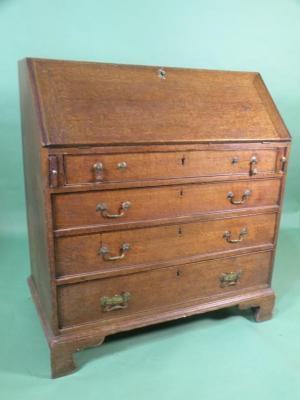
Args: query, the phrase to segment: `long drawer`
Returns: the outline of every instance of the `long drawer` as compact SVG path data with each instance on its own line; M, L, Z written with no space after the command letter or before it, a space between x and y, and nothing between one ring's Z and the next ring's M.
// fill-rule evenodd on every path
M218 175L234 175L238 174L251 175L258 175L263 172L268 173L274 173L276 169L277 149L248 150L225 150L221 151L213 150L205 151L161 152L137 153L116 154L64 155L65 184L69 185L84 184L92 184L106 182L118 182L157 179L179 178Z
M174 267L162 268L150 271L115 277L62 286L58 288L58 301L60 326L62 328L94 321L116 319L140 313L149 312L168 307L177 307L182 303L193 300L202 299L212 296L233 295L234 291L248 288L263 287L268 285L270 272L271 252L264 252L224 259L193 263Z
M56 229L98 225L117 225L123 222L143 221L192 215L214 211L233 210L244 208L278 205L280 186L280 179L265 179L252 181L250 180L215 183L180 185L151 188L102 191L79 193L59 194L53 195L53 200Z
M147 264L157 264L168 261L200 255L239 249L273 243L277 214L273 213L206 221L201 221L189 223L129 230L116 231L99 234L95 234L60 237L56 239L56 272L58 276L86 273L123 266Z

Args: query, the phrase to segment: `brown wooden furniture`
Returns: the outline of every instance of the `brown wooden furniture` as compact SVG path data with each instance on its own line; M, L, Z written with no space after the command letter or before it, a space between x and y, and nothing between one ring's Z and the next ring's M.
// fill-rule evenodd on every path
M122 331L237 304L241 309L253 306L258 322L271 317L275 297L270 285L288 159L290 136L259 74L253 73L133 66L34 59L20 61L20 80L24 158L31 265L30 287L50 346L53 377L61 376L75 369L72 352L103 343L105 336Z

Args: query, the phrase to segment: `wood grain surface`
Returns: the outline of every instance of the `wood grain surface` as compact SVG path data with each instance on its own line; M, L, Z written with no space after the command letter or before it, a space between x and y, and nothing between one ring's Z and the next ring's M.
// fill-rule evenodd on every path
M58 276L86 273L106 269L112 269L122 266L127 266L149 264L157 265L161 262L179 259L185 260L192 257L216 253L222 251L229 251L269 244L273 243L277 214L262 214L260 215L223 219L212 221L205 221L175 225L109 232L87 235L61 237L56 240L56 264ZM101 247L108 247L111 256L119 256L122 244L130 244L130 249L122 260L106 261L100 253ZM239 243L229 243L224 237L224 232L231 231L233 241L238 239L241 231L246 228L248 233Z
M209 184L200 184L165 186L154 188L132 189L63 194L53 195L53 205L55 212L55 229L90 226L112 226L137 221L144 223L148 220L154 220L184 216L189 216L211 212L245 209L268 206L275 206L279 204L279 197L281 180L277 179L267 180L251 180L224 182ZM107 212L101 212L96 206L103 204L107 205ZM130 202L129 210L122 210L122 204ZM106 215L114 215L125 214L117 218L111 218ZM228 196L231 193L233 197Z
M189 300L206 298L210 296L216 296L247 288L267 287L269 280L271 253L267 252L215 261L209 261L159 269L147 272L143 272L121 277L110 278L63 286L59 288L58 296L59 302L59 312L61 327L90 322L98 319L107 320L118 318L138 313L157 309L157 312L169 306L175 306ZM100 300L102 296L112 296L129 291L130 295L127 308L107 312L101 307ZM241 272L241 277L237 284L232 286L222 287L220 279L223 273Z
M30 288L49 344L53 377L62 376L76 369L72 353L90 346L101 345L106 335L230 306L254 309L257 322L271 318L274 304L274 292L270 287L281 212L290 147L290 136L259 73L152 67L33 59L25 59L19 63L24 166L31 265Z
M231 151L207 151L203 152L197 151L175 152L156 152L144 154L96 155L69 155L64 157L64 163L66 178L66 184L75 184L94 183L96 178L93 166L100 161L103 165L103 173L100 182L113 182L134 181L154 179L183 178L202 176L233 175L243 174L247 176L251 175L251 161L252 157L256 157L257 161L257 172L275 173L277 153L276 149L269 150L253 150L245 151L241 150ZM126 169L119 169L117 164L126 162Z
M95 144L156 143L171 143L217 141L256 140L278 140L288 138L287 130L277 128L278 121L271 117L276 113L276 108L269 100L269 93L256 81L261 81L260 75L256 73L230 72L174 68L165 68L166 78L161 80L159 67L132 66L109 64L30 59L27 62L32 65L34 73L43 124L45 128L43 140L46 145L56 144L63 145Z

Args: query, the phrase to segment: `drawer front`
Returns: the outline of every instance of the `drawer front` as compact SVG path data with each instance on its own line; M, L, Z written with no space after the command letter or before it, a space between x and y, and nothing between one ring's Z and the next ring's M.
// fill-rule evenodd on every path
M232 295L234 291L243 289L267 286L269 282L271 257L271 252L263 252L231 258L201 262L183 265L179 267L169 267L112 278L102 279L58 287L59 318L61 327L66 327L98 320L107 320L120 318L157 309L162 310L167 307L177 306L181 303L194 300L200 300L212 296Z
M66 177L66 184L72 185L77 184L89 184L105 182L117 182L175 178L196 177L215 175L229 175L233 174L258 175L262 172L274 173L276 168L277 149L271 149L269 150L245 150L223 151L197 151L175 152L160 152L146 153L83 155L64 155L64 162Z
M81 193L60 194L54 195L55 225L56 229L98 225L115 225L125 222L139 222L158 219L192 215L221 210L232 210L249 207L257 207L277 205L279 200L280 179L270 179L269 180L241 181L208 184L195 184L154 188L116 190Z
M183 224L109 232L98 234L82 235L56 238L56 267L58 276L91 272L107 269L111 270L117 267L145 264L155 264L185 258L229 250L233 250L265 244L273 244L277 214L265 214L242 217L228 218L221 220L203 221Z

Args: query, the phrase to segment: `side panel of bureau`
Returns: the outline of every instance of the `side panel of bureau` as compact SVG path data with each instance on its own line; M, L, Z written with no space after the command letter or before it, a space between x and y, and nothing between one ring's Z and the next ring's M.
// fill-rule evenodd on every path
M55 328L56 315L54 289L54 285L51 279L50 264L51 251L49 241L52 235L48 228L48 222L51 222L50 208L47 202L48 176L48 151L40 148L40 138L41 128L38 119L38 111L34 102L33 93L34 89L30 77L30 73L22 61L19 66L20 80L20 92L21 100L22 122L23 159L25 183L28 229L30 252L31 276L39 297L39 301L43 311L44 318Z

